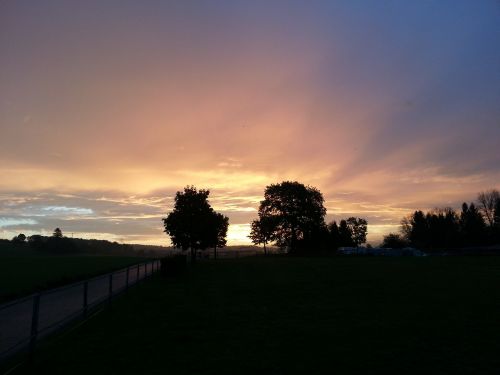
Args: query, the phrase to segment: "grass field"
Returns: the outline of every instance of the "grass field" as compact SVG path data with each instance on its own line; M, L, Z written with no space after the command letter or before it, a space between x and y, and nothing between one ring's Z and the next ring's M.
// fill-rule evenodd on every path
M124 267L141 261L141 258L133 257L103 256L95 256L75 255L69 256L41 255L28 248L24 249L3 249L0 253L0 303L5 301L40 290L62 285Z
M500 257L355 258L351 257L316 258L294 258L277 257L238 259L197 264L186 275L175 279L161 279L159 275L116 300L109 308L74 331L42 346L34 366L21 368L15 373L92 374L332 374L495 374L500 368Z

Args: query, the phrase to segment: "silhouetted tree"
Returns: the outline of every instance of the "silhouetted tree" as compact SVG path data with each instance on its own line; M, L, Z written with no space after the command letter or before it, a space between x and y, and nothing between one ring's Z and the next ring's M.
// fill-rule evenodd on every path
M62 238L63 236L63 234L60 228L56 228L53 233L53 237L56 238Z
M500 243L500 199L496 202L494 210L494 217L493 236L493 240L496 244Z
M317 253L324 253L332 251L332 247L330 244L330 234L327 226L328 225L324 224L314 228L309 232L308 237L304 238L302 242L304 248L312 252L313 251Z
M36 234L37 235L32 235L28 237L28 244L33 247L37 249L38 249L41 247L41 243L43 242L44 237Z
M356 247L366 242L367 228L367 221L361 218L349 217L346 222L348 227L351 234L352 241Z
M214 212L211 216L210 222L206 229L211 233L207 236L207 240L205 244L207 248L212 246L214 249L214 258L217 258L217 249L225 246L227 242L226 239L229 223L229 218L220 213Z
M426 216L421 210L415 212L407 218L402 219L402 230L406 238L412 246L421 247L427 247L429 242L429 234Z
M500 195L499 191L495 189L492 189L487 191L481 192L478 195L479 208L489 226L489 227L493 227L495 222L495 208L500 200Z
M459 222L458 217L454 210L450 208L443 208L439 209L435 209L434 211L427 213L426 217L429 233L428 246L435 248L449 248L454 247L457 245L459 237Z
M462 206L462 211L460 215L460 228L462 244L467 246L474 245L480 245L485 243L486 237L486 225L482 215L472 202L469 206L464 202Z
M399 234L393 233L391 233L383 237L383 241L380 247L385 248L390 248L397 249L406 247L409 245L407 240L402 236Z
M402 220L402 231L412 246L423 248L452 248L459 245L461 234L459 217L453 209L449 208L436 209L425 214L421 211L415 211L413 215Z
M26 242L26 238L28 238L22 233L20 233L20 234L14 237L13 236L12 242L16 244L22 244Z
M166 232L170 237L173 245L184 250L190 249L193 262L196 258L196 251L200 249L203 250L209 247L225 246L225 239L227 232L228 218L215 212L208 202L209 190L198 190L193 186L188 186L181 192L176 193L174 209L163 220Z
M273 240L273 233L275 226L275 219L273 216L269 216L259 215L259 219L252 221L251 226L251 231L249 237L255 245L263 244L264 250L264 254L267 254L267 250L266 246L269 242Z
M499 227L500 227L500 200L499 198L496 202L494 209L494 226Z
M346 220L341 220L338 228L339 236L339 246L344 247L351 247L356 245L353 240L353 233L352 233L350 228L348 225Z
M329 239L329 244L331 249L336 250L337 250L340 245L341 242L339 228L335 220L328 225Z
M275 244L280 247L288 247L291 253L297 252L311 246L314 238L315 234L321 232L325 225L324 218L326 211L323 205L324 200L320 191L313 187L306 186L298 182L286 181L278 184L273 184L266 187L264 195L264 200L260 202L259 211L259 218L270 218L268 223L272 223L272 229L270 237Z

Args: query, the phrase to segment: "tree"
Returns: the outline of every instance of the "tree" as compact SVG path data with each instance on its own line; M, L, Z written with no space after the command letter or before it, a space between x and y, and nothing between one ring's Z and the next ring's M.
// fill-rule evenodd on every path
M496 202L494 209L494 217L493 215L494 222L494 226L498 229L500 229L500 200L499 198Z
M351 217L347 219L347 225L351 233L352 241L356 247L366 242L367 228L367 220L360 218Z
M328 225L329 239L330 248L336 251L340 245L340 235L339 228L335 220Z
M459 229L459 218L455 211L449 207L439 208L427 213L426 217L429 234L429 246L437 248L452 248L457 246L460 234Z
M341 220L338 228L339 238L339 246L344 247L351 247L356 245L353 240L353 234L350 229L348 225L346 220Z
M32 247L38 249L36 250L40 250L44 241L44 237L40 235L36 234L28 237L28 244Z
M314 240L314 235L321 232L325 225L324 218L326 211L323 205L324 200L320 191L313 187L306 186L298 182L285 181L278 184L273 184L266 187L264 195L264 200L260 202L259 211L259 223L253 224L259 235L262 238L263 233L258 231L263 227L270 232L263 236L275 242L278 247L287 247L291 253L297 252L306 248L311 245ZM263 220L269 220L264 223Z
M460 218L454 210L448 207L435 209L425 214L421 211L416 211L407 218L402 219L402 231L412 246L424 248L447 249L456 247L461 245L460 239L463 239L463 229L466 221L475 221L474 227L481 224L477 222L477 211L473 205L471 210L466 204L463 208L464 211ZM467 224L470 229L471 227Z
M387 234L389 235L384 236L383 241L380 247L385 248L391 248L396 249L403 248L408 246L408 242L407 241L404 237L399 234L393 233Z
M487 191L481 192L478 195L478 199L480 210L484 216L489 226L489 227L493 227L495 222L495 208L500 200L500 195L499 191L495 189L492 189Z
M427 221L426 216L421 210L415 212L408 217L404 218L401 223L402 225L402 232L404 233L404 237L409 241L412 246L419 247L428 247L428 225Z
M268 216L260 215L258 220L252 221L251 226L251 231L249 237L255 245L263 244L264 250L264 254L268 255L266 246L272 239L273 231L275 227L274 221L272 216Z
M60 228L56 228L53 233L53 237L56 238L62 238L63 236L63 234Z
M221 214L215 212L208 202L209 190L200 189L199 191L193 186L188 186L181 192L176 193L174 208L163 221L166 233L170 236L172 244L176 247L185 250L190 249L193 263L196 260L196 250L203 250L209 247L217 248L225 245L228 225L228 218Z
M486 237L486 225L483 217L479 211L475 206L474 203L470 203L469 207L465 201L462 206L462 210L460 216L459 222L461 235L462 244L467 246L484 244Z
M16 244L21 244L26 242L27 236L22 233L20 233L20 234L14 237L13 236L12 242Z
M211 215L210 224L206 229L211 232L207 237L206 247L214 247L214 258L217 259L217 248L224 247L226 244L226 239L229 223L229 218L220 213L215 212Z
M498 244L500 241L500 199L496 202L494 210L494 217L493 236L493 241L494 241Z
M496 202L494 209L494 215L493 217L494 221L494 225L498 227L500 227L500 200L499 198Z

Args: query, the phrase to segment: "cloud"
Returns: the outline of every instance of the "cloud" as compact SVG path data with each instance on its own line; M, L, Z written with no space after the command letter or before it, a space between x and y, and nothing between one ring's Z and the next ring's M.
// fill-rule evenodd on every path
M500 186L500 136L498 99L500 90L497 7L489 3L458 2L452 7L445 3L398 2L366 4L361 10L354 2L289 2L285 13L281 5L257 1L250 4L218 0L209 5L175 1L150 4L127 2L120 7L98 5L0 5L8 16L2 17L0 109L0 216L37 222L19 229L50 233L56 225L83 236L111 234L123 240L165 243L161 220L173 206L174 194L188 184L210 189L212 206L230 217L231 241L243 238L268 184L294 179L319 188L326 198L330 220L355 215L369 218L371 236L393 228L405 213L441 205L459 206L462 200L472 201L480 190Z
M88 215L93 214L93 210L88 208L75 207L57 206L48 206L40 208L43 211L48 213L46 214L53 215L66 215L70 214L79 215Z
M37 224L37 221L36 221L32 219L18 218L0 217L0 228L12 227L23 226L31 226Z

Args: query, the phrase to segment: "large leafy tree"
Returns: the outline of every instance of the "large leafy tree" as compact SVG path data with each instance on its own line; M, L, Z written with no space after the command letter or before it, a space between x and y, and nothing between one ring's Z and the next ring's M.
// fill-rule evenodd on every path
M351 234L352 241L356 247L366 242L367 230L367 221L361 218L349 217L346 222L348 227Z
M292 253L311 246L315 234L321 232L325 225L324 218L326 211L323 205L324 200L322 195L318 189L296 182L287 181L267 186L264 195L264 200L260 202L259 211L259 219L252 224L255 241L271 241L280 247L287 247Z
M198 190L193 186L188 186L181 192L176 193L174 208L163 221L165 228L165 232L170 236L172 244L176 247L185 250L190 249L193 261L196 259L196 250L210 248L223 247L226 243L226 236L229 222L227 217L219 213L215 212L208 202L209 190L202 189Z

